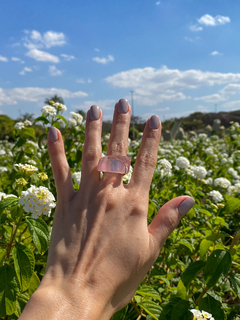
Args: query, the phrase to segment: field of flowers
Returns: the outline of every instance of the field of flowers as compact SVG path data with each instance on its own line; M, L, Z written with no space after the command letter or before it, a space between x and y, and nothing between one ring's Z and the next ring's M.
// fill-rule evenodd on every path
M216 135L209 137L203 133L194 138L171 142L160 142L158 160L149 195L148 223L150 223L161 206L172 198L181 195L189 195L195 199L195 205L181 221L178 227L167 240L157 260L142 282L128 306L114 315L112 319L117 320L153 319L168 320L181 320L206 319L225 320L240 319L240 199L240 127L238 123L233 123L228 132L222 133L221 137ZM54 125L62 131L67 158L70 166L75 190L79 186L81 178L81 163L85 129L85 125L81 115L72 112L72 118L68 121L61 115L67 108L63 105L56 103L43 108L41 116L34 122L43 125L45 132L37 140L33 124L27 121L15 125L15 142L0 141L0 315L0 319L8 320L17 319L31 295L36 289L44 274L54 212L56 193L47 147L46 139L49 126ZM141 141L141 133L138 141L129 141L129 156L131 156L133 169ZM104 136L101 144L105 155L109 136ZM131 178L131 171L124 179L124 183L128 183Z

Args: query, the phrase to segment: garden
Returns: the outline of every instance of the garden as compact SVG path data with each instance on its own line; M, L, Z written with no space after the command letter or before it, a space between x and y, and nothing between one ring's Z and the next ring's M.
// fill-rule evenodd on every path
M142 319L179 320L205 319L226 320L240 320L240 153L240 125L236 121L220 135L208 135L202 132L193 138L159 143L158 160L149 194L148 224L152 221L161 206L171 199L181 195L189 195L195 199L195 205L181 221L164 245L156 261L143 280L129 304L113 316L112 320L138 320ZM47 133L51 125L61 130L75 190L78 189L81 179L81 164L85 133L85 122L81 114L72 112L69 121L64 118L65 104L51 102L43 108L42 114L32 122L28 120L16 123L14 127L13 140L6 137L0 141L0 314L1 320L14 320L18 318L30 297L37 288L44 275L56 201L56 190L47 148ZM140 147L142 134L135 140L129 139L128 155L132 159L130 172L124 176L124 183L129 183L138 151ZM105 156L109 135L102 135L102 151ZM35 125L42 125L42 135L36 135Z

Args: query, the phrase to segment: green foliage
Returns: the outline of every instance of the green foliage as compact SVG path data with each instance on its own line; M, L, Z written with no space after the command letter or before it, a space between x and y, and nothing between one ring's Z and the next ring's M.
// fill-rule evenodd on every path
M149 194L149 203L147 223L150 224L162 206L171 199L184 194L192 196L196 201L195 205L181 221L178 227L167 240L156 261L143 280L129 304L113 316L113 320L159 319L164 320L192 320L193 316L189 310L193 308L206 311L212 314L216 320L223 320L239 319L240 309L240 243L239 220L240 210L239 189L230 191L211 182L196 177L189 171L175 167L177 157L186 156L192 165L204 165L213 180L219 177L226 177L234 187L235 179L229 169L240 170L240 135L234 135L239 129L231 128L231 133L221 140L217 137L201 137L188 141L163 142L159 147L158 159L166 158L172 165L171 174L167 175L157 164ZM0 188L0 319L14 320L19 317L28 300L37 288L45 272L51 231L53 223L54 209L50 216L43 215L36 219L18 203L22 191L26 191L32 185L46 187L56 197L56 190L47 148L47 136L50 124L61 130L67 159L72 173L81 171L83 146L85 135L85 128L82 124L71 129L63 115L58 112L54 118L43 114L36 118L33 127L25 127L21 130L11 128L14 142L9 144L8 139L0 141L0 149L6 152L0 156L0 167L6 168L1 173ZM129 152L132 158L132 166L134 167L136 156L140 147L141 138L136 135L136 141L129 143ZM28 161L38 168L38 172L20 172L13 164L28 163ZM222 193L223 199L220 204L208 195L213 189ZM109 136L103 134L102 152L106 153ZM204 114L198 113L188 120L194 122L201 120ZM135 118L135 128L139 130L143 122ZM214 155L204 152L209 146L213 149ZM41 180L39 173L47 175L47 180ZM171 127L173 123L170 119L167 124ZM77 182L74 182L74 189L78 188ZM106 132L112 125L108 124Z

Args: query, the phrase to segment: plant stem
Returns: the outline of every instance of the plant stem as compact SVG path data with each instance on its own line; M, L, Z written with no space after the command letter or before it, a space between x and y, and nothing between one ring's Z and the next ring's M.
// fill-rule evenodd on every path
M198 304L201 299L208 290L208 289L209 288L205 287L200 295L197 299L195 303L196 305L197 307L198 305Z

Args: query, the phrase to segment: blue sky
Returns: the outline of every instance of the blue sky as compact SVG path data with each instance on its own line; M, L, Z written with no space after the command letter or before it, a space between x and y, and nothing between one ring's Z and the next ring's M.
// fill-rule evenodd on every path
M156 113L161 120L183 116L196 112L228 111L240 109L240 43L239 39L240 21L240 0L234 0L204 0L200 1L192 0L127 0L116 1L48 0L35 1L23 0L1 0L0 9L0 113L16 118L22 113L29 112L39 116L44 105L44 99L54 94L62 96L67 107L65 116L69 117L71 111L79 109L88 110L92 104L97 104L103 109L104 120L111 120L115 102L122 98L127 98L131 104L130 90L134 90L134 114L145 119Z

